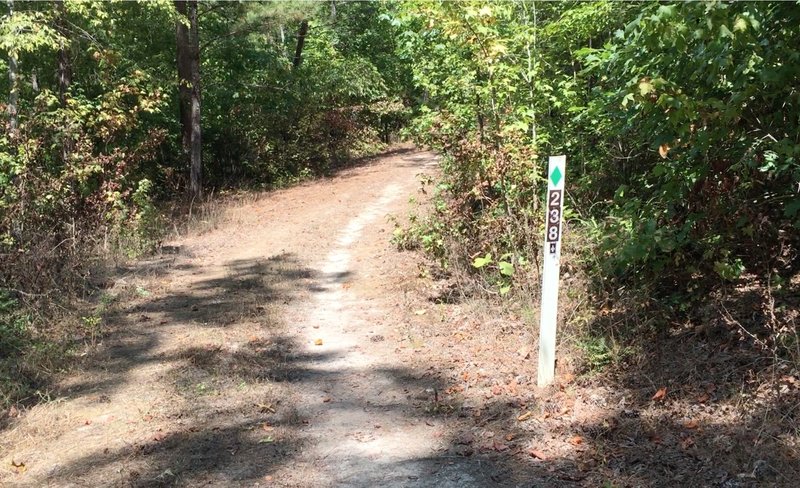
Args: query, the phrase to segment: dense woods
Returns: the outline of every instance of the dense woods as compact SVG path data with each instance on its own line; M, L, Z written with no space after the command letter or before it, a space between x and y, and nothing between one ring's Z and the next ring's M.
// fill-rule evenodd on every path
M665 328L676 320L707 321L711 298L735 296L745 282L759 290L749 303L758 316L743 325L748 343L795 367L800 356L796 320L800 231L800 6L794 2L539 2L535 1L267 2L180 1L102 2L29 2L10 0L4 3L0 37L4 126L0 149L0 404L30 398L54 351L69 349L76 332L53 324L54 306L95 299L97 266L111 254L135 256L155 250L168 226L164 210L176 201L199 205L224 188L275 188L329 172L359 156L373 154L402 137L442 153L442 181L437 182L433 212L396 231L394 239L403 248L421 247L445 273L470 275L460 286L511 300L537 293L547 155L567 154L568 271L585 279L589 307L652 314L627 329L637 334L641 325ZM586 318L588 345L606 344L604 324ZM602 348L592 356L605 364L612 353Z

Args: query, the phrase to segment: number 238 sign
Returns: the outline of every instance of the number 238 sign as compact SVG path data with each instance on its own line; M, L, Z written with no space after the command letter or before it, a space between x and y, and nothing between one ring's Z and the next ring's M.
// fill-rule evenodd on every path
M560 260L564 187L566 172L566 156L553 156L549 157L548 172L547 202L545 220L545 235L542 280L540 324L538 378L536 383L540 386L551 384L554 378L555 368L557 319L558 313L559 265Z
M556 245L560 238L561 226L562 200L562 189L556 190L549 190L548 195L548 204L546 228L546 240L548 247L549 254L556 254Z

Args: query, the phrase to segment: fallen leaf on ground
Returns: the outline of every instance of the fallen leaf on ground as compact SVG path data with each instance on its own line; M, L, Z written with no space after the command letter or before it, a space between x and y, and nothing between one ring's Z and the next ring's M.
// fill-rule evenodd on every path
M699 427L699 424L697 420L689 420L683 424L685 428L690 429L695 429Z
M11 465L14 469L14 471L18 474L24 473L27 469L25 462L21 461L17 461L12 459L11 461Z
M316 346L320 346L323 345L323 340L320 338L319 338L315 340L314 343Z
M533 457L542 460L546 460L547 458L546 454L544 453L540 450L534 449L532 449L527 452Z
M653 395L652 400L657 401L663 400L666 395L667 391L666 387L662 387Z
M526 420L532 417L533 413L532 411L528 411L517 417L517 420L521 422Z
M275 413L275 410L272 404L258 404L257 406L262 413Z
M512 380L512 381L508 383L507 388L508 392L512 395L517 395L518 393L518 384L516 380Z
M492 446L495 451L499 452L503 452L509 449L508 445L504 443L496 441L494 441Z

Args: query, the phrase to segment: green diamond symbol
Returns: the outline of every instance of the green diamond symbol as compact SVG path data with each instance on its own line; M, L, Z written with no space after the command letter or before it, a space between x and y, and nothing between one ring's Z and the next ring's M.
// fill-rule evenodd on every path
M552 172L550 176L550 178L554 186L558 186L558 184L562 177L562 173L557 165L554 170Z

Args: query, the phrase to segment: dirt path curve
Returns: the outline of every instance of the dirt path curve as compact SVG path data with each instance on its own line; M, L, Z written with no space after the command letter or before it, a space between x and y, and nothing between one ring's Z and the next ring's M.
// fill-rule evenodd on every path
M445 419L425 414L427 406L436 407L438 392L424 370L403 362L400 346L403 294L415 269L391 248L389 214L404 215L418 186L417 175L435 171L435 155L405 148L329 179L274 193L228 211L228 216L209 233L170 244L164 255L123 270L105 300L110 303L105 321L110 332L77 373L64 378L49 401L31 409L0 434L0 485L22 486L485 486L491 483L481 461L447 455Z

